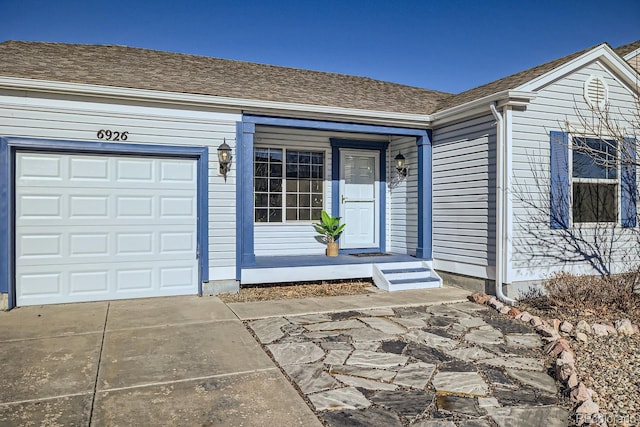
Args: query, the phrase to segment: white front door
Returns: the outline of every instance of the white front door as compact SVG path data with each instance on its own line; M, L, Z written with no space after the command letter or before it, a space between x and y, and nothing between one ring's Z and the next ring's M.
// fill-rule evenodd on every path
M344 249L379 248L379 242L379 177L379 152L371 150L354 150L342 149L340 160L340 215L346 227L340 239L340 247Z

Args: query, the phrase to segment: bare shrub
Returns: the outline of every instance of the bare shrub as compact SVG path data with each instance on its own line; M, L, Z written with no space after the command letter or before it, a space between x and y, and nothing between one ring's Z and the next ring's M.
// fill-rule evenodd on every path
M604 317L618 317L623 316L638 319L640 310L640 296L633 291L640 278L640 270L629 273L606 276L578 276L567 273L560 273L545 281L543 285L546 292L545 297L550 305L560 310L575 314L580 314L585 312Z

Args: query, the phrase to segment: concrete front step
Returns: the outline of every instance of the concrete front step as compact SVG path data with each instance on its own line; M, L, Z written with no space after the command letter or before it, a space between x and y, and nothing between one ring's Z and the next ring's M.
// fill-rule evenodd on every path
M396 284L408 284L413 283L434 282L439 282L439 279L424 275L419 277L415 278L395 279L389 280L390 283L395 285Z
M440 287L442 286L442 280L430 267L430 263L421 261L385 264L373 264L373 280L377 287L389 291L417 289Z
M405 273L424 272L428 272L430 269L423 267L416 267L418 268L414 268L392 269L386 269L382 270L382 273L386 275L393 274Z

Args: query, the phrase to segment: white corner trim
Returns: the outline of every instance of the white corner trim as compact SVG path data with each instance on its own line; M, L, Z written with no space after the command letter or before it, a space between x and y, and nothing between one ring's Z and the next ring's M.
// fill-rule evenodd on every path
M255 100L238 98L172 92L98 85L83 84L11 77L0 77L0 88L78 95L87 95L96 97L148 101L169 104L194 105L233 110L235 112L242 111L254 114L270 114L286 111L288 116L295 117L313 118L314 113L333 117L337 120L352 120L356 119L363 122L391 126L401 126L423 128L430 125L431 116L426 114L416 114L346 108L317 105Z

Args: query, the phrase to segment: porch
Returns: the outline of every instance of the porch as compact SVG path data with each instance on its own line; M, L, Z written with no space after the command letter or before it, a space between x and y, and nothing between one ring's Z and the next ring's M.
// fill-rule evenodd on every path
M336 257L328 257L324 255L276 256L266 256L256 257L256 263L241 269L241 284L251 284L297 282L327 280L373 278L374 282L379 288L390 291L438 287L442 287L442 281L432 268L432 263L406 254L340 254Z
M239 177L237 191L237 280L244 284L273 283L346 279L373 277L380 288L412 289L439 285L440 280L431 268L432 253L431 202L431 147L430 132L426 130L244 115L238 126L238 148L236 156ZM339 217L348 225L340 239L340 256L330 259L324 255L325 245L310 224L318 221L322 210ZM406 161L401 170L396 164L396 155Z

